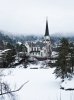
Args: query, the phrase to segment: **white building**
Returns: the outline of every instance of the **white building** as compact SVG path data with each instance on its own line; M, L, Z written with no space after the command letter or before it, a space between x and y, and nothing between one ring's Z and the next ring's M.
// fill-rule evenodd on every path
M51 55L51 43L49 33L48 25L48 21L46 19L46 27L45 31L44 40L35 42L28 42L24 45L27 47L27 51L29 55L37 57L50 57Z

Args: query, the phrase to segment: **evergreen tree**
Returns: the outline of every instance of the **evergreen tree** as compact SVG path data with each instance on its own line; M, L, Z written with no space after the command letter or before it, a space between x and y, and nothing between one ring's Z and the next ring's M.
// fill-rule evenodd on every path
M74 68L73 70L74 66L74 44L72 43L70 43L70 53L71 57L70 55L70 60L71 72L73 73Z
M0 58L0 68L6 68L11 66L12 64L13 61L14 63L16 53L15 48L13 45L14 44L8 43L6 45L6 49L1 53Z
M62 38L60 44L59 50L57 51L59 51L58 56L57 63L56 61L57 65L57 68L56 66L55 72L57 77L61 77L63 79L66 77L68 77L68 72L70 71L69 58L69 43L67 39L66 38Z
M15 47L10 43L8 42L6 46L6 49L13 49Z
M16 51L19 52L27 52L27 49L25 45L22 44L18 45L20 44L16 44Z
M12 62L16 61L15 60L15 56L16 54L15 49L11 49L13 50L9 50L6 54L5 56L5 60L6 66L3 67L12 67Z

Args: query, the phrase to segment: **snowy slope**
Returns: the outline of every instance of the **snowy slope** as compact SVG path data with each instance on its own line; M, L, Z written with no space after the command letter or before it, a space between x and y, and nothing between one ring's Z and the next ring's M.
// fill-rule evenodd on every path
M4 76L3 81L7 81L8 84L10 84L11 89L14 90L20 87L24 82L29 81L26 85L24 85L22 89L19 91L14 93L15 99L16 100L74 100L74 91L69 91L61 90L60 88L61 80L59 79L55 79L55 75L53 74L54 70L54 68L44 69L27 69L21 68L18 68L14 69L7 69L6 72L9 70L11 71L12 70L11 76L10 73L8 76ZM8 98L5 100L14 100L9 98Z

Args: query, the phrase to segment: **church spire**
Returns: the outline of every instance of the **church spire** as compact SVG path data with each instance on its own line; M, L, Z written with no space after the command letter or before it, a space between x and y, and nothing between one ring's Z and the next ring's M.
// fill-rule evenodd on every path
M45 36L49 36L49 31L48 24L48 20L46 18L46 27L45 32Z

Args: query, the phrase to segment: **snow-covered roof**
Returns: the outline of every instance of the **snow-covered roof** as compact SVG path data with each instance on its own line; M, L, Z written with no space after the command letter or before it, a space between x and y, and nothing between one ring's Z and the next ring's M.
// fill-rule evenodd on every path
M17 44L21 45L22 44L19 40L17 43Z
M38 42L28 42L29 46L32 47L40 47L40 49L41 49L46 46L46 43L41 42L37 41Z

